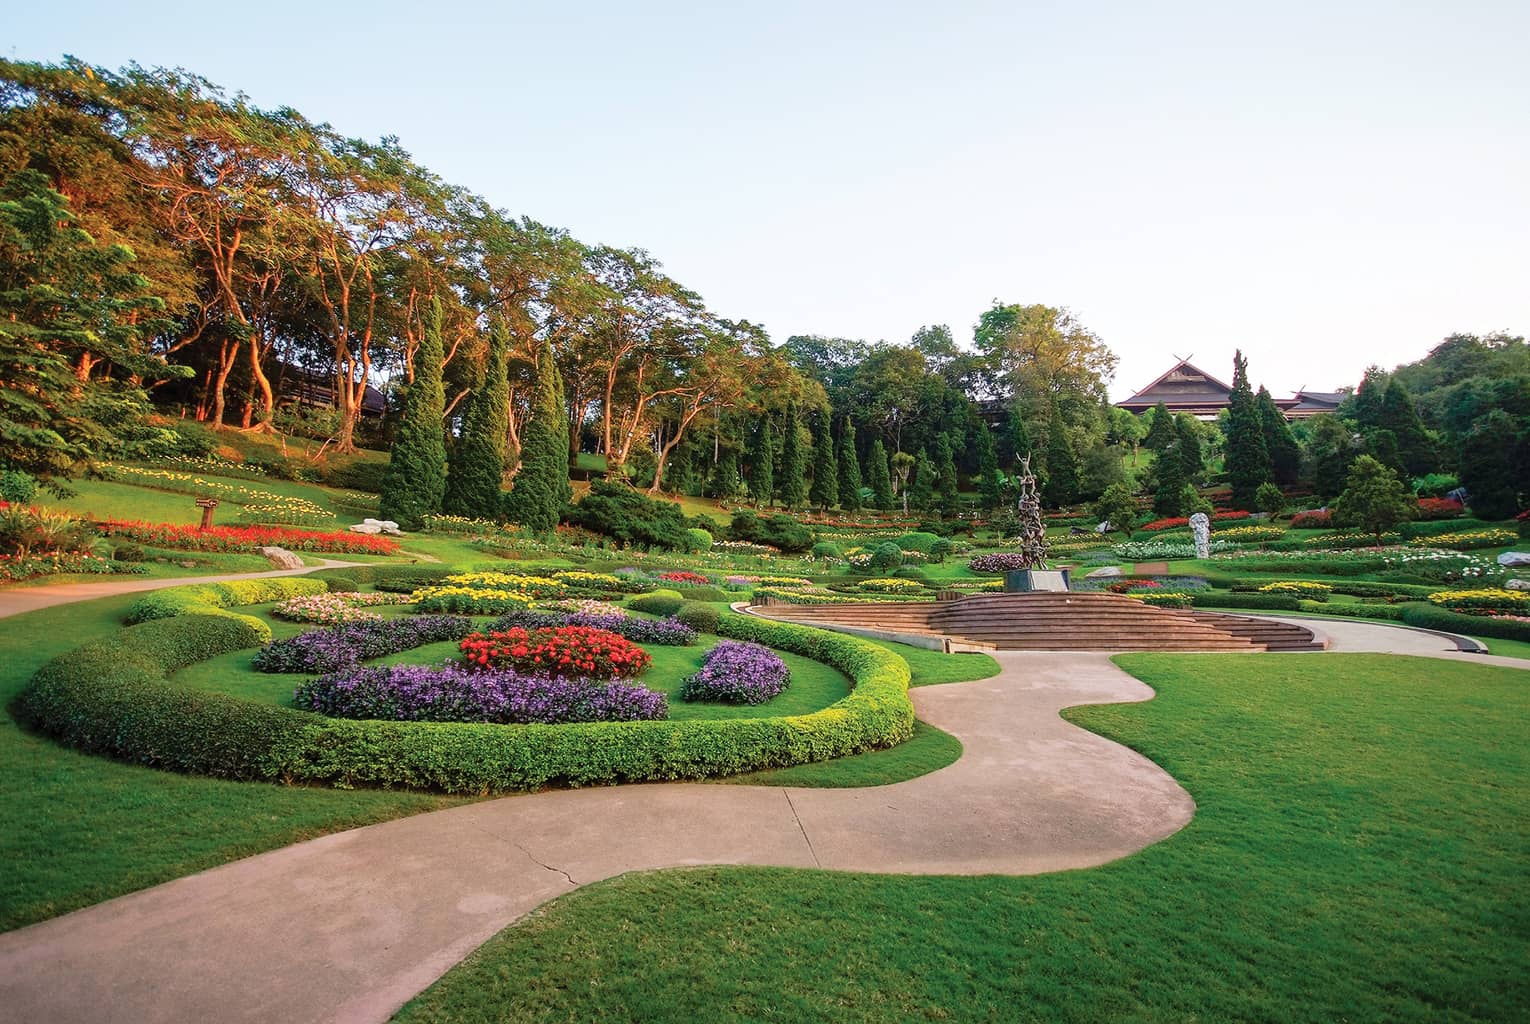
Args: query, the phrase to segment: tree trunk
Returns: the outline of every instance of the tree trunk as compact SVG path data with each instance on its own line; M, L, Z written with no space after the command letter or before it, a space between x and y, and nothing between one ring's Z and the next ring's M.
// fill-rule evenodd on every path
M225 340L221 344L219 370L213 385L213 403L212 422L214 429L222 430L226 404L225 397L225 389L227 380L234 366L238 351L238 346Z
M259 391L259 414L256 418L257 422L252 425L250 421L252 410L247 406L243 429L261 432L273 430L272 421L274 414L274 393L269 380L261 365L261 347L258 334L252 333L249 340L249 355L252 379L251 392Z

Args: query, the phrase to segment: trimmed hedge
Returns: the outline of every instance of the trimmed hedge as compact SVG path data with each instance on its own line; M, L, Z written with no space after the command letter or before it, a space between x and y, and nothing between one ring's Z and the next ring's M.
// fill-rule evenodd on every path
M228 778L353 786L397 786L471 793L723 775L840 757L901 743L912 735L914 714L908 697L909 669L904 659L860 638L728 612L719 618L719 635L760 643L827 663L850 675L853 693L828 708L804 715L748 719L657 721L516 726L342 720L174 686L165 675L197 660L262 644L270 636L243 616L187 614L138 625L54 659L40 669L16 704L22 722L75 748L155 767Z
M1530 642L1530 623L1487 616L1466 615L1424 604L1407 605L1403 611L1403 620L1407 625L1467 635Z
M224 615L255 623L265 630L269 640L269 628L250 616L237 616L223 609L284 600L293 597L325 593L328 589L327 581L301 576L230 581L225 583L180 586L150 592L139 598L129 607L125 619L128 625L187 615Z
M685 602L680 593L670 590L659 590L649 594L628 600L628 607L634 610L666 617L676 614Z
M687 601L675 614L675 618L700 632L716 633L721 616L721 610L710 604Z
M1295 611L1300 609L1300 601L1294 597L1270 594L1248 593L1232 593L1210 591L1192 593L1190 602L1196 607L1253 609L1279 611Z

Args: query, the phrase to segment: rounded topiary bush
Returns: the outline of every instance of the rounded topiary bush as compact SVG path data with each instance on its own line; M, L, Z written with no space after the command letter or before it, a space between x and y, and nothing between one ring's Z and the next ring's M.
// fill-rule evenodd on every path
M712 547L714 540L712 533L705 529L699 528L689 528L684 531L685 545L685 550L694 553L703 553L709 551Z
M842 550L839 545L831 541L819 541L812 546L811 553L813 557L823 559L839 559L843 558Z
M693 602L687 602L674 614L680 621L700 632L715 633L721 616L721 610L711 605Z
M869 564L870 569L877 571L890 570L901 566L904 560L902 550L896 543L884 542L874 548Z
M663 616L672 616L684 605L685 601L681 594L674 590L660 589L648 594L633 598L627 603L630 608L637 611Z

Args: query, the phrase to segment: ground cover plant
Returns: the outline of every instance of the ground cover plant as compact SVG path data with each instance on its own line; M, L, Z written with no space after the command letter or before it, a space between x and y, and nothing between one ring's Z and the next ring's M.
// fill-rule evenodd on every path
M779 696L790 684L790 671L780 657L767 648L756 644L724 640L708 651L699 670L685 679L680 692L681 699L690 702L715 701L746 704L764 704Z
M712 868L634 874L580 889L504 932L403 1010L403 1022L636 1018L657 1021L1027 1019L1066 1022L1224 1020L1515 1020L1530 1000L1524 941L1525 822L1530 816L1530 692L1518 670L1367 655L1131 655L1118 660L1159 692L1146 704L1074 709L1066 717L1140 750L1180 780L1197 800L1197 815L1177 836L1103 868L1020 878L901 877L772 869Z
M606 630L584 625L561 625L530 630L523 627L469 634L459 645L465 666L508 668L530 673L603 680L636 677L645 671L653 661L647 652L621 635Z

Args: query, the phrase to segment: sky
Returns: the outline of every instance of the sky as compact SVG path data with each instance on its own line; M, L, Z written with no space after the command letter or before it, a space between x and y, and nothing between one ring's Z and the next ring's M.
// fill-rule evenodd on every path
M513 213L567 228L585 242L645 248L720 315L762 323L778 343L795 333L905 341L923 324L948 323L960 343L993 301L1066 306L1121 357L1111 396L1129 396L1185 356L1226 381L1235 348L1247 354L1251 378L1277 395L1356 384L1366 365L1416 361L1449 333L1530 332L1530 61L1530 4L1522 0L1249 2L769 3L317 3L281 0L231 7L76 0L64 18L36 3L7 14L0 50L15 59L186 67L267 107L292 106L353 136L396 135L423 165Z

